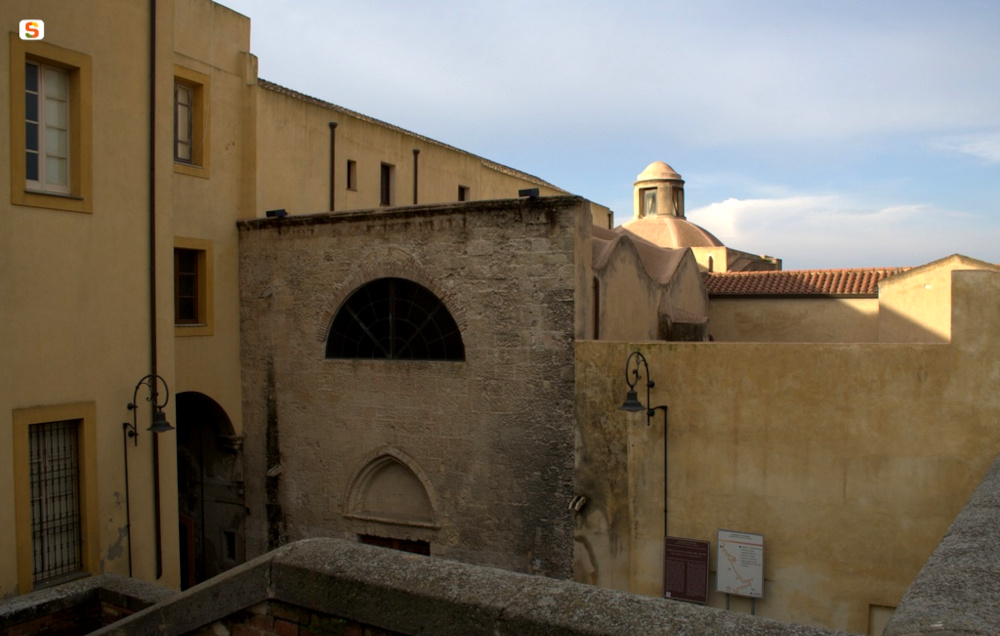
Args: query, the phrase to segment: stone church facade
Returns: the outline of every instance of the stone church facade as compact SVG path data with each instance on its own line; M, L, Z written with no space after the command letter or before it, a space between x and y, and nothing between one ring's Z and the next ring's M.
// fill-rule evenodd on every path
M572 577L572 519L565 508L573 496L574 392L574 343L588 328L590 204L573 196L252 220L240 223L241 288L247 501L251 509L268 513L247 517L247 551L255 555L292 539L327 536L385 542L462 561L564 578ZM407 319L404 297L420 315L435 313L394 346L389 332L373 336L380 351L334 346L346 319L366 340L391 320L398 335ZM458 352L402 352L439 324L446 313L461 334ZM416 297L405 290L415 286L429 293Z

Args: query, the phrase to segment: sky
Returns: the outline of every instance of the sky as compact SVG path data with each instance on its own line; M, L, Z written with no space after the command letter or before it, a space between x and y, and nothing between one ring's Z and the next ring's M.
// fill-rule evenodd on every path
M665 161L684 177L687 216L734 249L783 258L785 269L915 266L956 253L1000 264L1000 0L717 0L644 2L592 0L366 0L220 0L252 20L251 45L262 78L376 118L523 171L613 209L616 225L631 219L633 180L651 161Z

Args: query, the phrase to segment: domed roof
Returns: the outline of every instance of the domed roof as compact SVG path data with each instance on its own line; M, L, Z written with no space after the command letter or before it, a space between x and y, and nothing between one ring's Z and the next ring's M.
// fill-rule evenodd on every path
M647 166L637 177L637 182L657 180L682 180L682 177L670 166L664 162L660 161L655 161Z
M673 216L646 216L625 223L615 230L629 232L655 244L661 247L674 248L697 247L724 247L723 243L708 231L685 219Z

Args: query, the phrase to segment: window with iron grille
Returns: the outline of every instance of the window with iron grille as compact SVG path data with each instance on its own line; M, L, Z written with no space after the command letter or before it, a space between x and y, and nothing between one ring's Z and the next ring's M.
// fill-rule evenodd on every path
M354 358L428 360L465 360L464 345L458 325L444 304L429 290L413 281L397 278L381 278L373 281L357 289L343 304L334 319L328 337L326 351L326 358Z
M33 562L33 580L37 584L81 571L83 567L80 496L79 430L82 420L62 421L32 424L29 429L29 470L31 494L31 527Z

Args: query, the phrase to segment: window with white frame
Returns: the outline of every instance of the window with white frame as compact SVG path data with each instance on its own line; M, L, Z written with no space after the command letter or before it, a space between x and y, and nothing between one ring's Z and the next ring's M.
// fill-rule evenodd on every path
M25 166L26 188L34 191L68 194L71 188L70 161L70 74L64 69L29 60L25 65Z
M34 583L42 583L80 572L83 568L83 561L80 484L79 437L80 419L32 424L29 428L29 462L33 579Z

